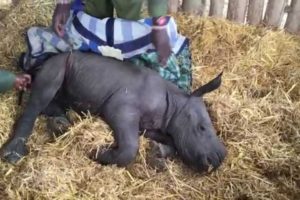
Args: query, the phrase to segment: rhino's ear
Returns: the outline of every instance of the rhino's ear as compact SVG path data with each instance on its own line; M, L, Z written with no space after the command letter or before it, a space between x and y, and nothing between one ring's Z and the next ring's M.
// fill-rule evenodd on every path
M196 96L198 97L202 96L206 93L208 93L216 89L221 85L221 80L222 82L221 77L222 79L223 70L218 76L206 84L195 90L192 94L192 96Z

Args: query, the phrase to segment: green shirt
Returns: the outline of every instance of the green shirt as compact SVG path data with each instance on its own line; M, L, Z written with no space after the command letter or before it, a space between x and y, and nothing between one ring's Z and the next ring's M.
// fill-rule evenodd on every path
M0 93L3 93L9 90L13 89L16 78L16 76L12 73L6 70L1 70L0 68Z
M118 17L121 18L131 20L136 20L140 19L140 14L141 10L144 0L85 0L85 12L91 15L100 19L113 16L113 10L115 7ZM148 4L148 12L151 17L158 17L167 15L168 5L168 0L147 0ZM59 4L68 4L73 2L75 0L55 0Z
M167 15L168 7L168 1L166 0L148 0L148 7L149 15L152 17L158 17Z

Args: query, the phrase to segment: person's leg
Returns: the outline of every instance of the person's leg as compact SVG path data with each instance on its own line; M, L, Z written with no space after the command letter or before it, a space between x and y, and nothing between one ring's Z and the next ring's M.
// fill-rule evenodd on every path
M141 15L141 11L143 2L143 0L112 0L112 2L115 8L117 13L117 17L129 20L139 20Z
M90 15L98 18L101 19L108 17L113 17L113 10L114 8L111 0L86 0L85 5L85 12Z

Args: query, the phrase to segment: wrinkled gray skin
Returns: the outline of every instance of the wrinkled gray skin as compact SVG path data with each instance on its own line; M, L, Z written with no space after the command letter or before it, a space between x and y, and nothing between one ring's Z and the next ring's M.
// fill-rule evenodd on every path
M66 53L55 56L49 59L43 64L34 81L30 98L24 112L16 123L12 137L3 147L1 151L1 157L13 164L27 154L26 141L31 134L36 118L44 111L54 115L58 115L66 111L62 108L69 106L78 112L89 112L94 115L99 116L110 126L114 133L115 147L111 148L96 155L96 160L102 164L116 164L120 166L125 166L131 163L135 158L139 148L139 130L147 130L145 136L176 150L178 154L187 165L200 171L206 171L211 164L214 169L219 167L227 154L225 147L217 137L211 121L202 98L203 94L215 89L221 84L221 75L214 80L195 91L192 95L188 95L171 83L161 78L156 72L144 67L139 67L126 62L122 62L90 53L74 52L70 58Z

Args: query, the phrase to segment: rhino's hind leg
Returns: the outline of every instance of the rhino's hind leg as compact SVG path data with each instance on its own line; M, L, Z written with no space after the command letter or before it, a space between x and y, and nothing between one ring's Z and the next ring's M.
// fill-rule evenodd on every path
M139 124L138 117L134 115L128 115L133 112L131 112L130 108L120 109L115 109L116 114L108 116L107 120L114 133L115 147L109 149L101 152L101 151L95 156L95 160L101 164L106 165L111 164L115 164L120 167L126 166L132 162L135 158L139 148Z
M65 133L71 126L72 125L70 121L67 116L66 112L67 112L66 108L65 108L59 104L57 99L53 99L50 104L43 110L42 114L46 116L47 116L47 128L52 137L53 135L56 137L57 137Z
M31 134L34 126L35 121L42 111L44 110L54 97L62 83L64 76L64 71L57 67L55 68L48 68L45 66L42 70L37 76L34 82L33 88L29 100L23 113L17 121L15 125L13 134L12 136L1 149L1 153L0 156L5 160L11 163L15 163L28 153L26 146L26 142Z
M45 106L50 102L51 98L55 95L53 94L45 88L45 90L33 90L32 95L23 113L17 121L15 125L14 133L10 139L3 147L1 150L1 157L5 160L11 163L15 163L28 153L26 146L26 142L31 134L33 129L34 123L38 116Z
M56 98L52 100L49 104L41 113L41 114L46 116L49 117L66 116L66 109L58 103L57 99Z
M147 130L145 134L144 135L145 137L155 141L158 143L159 143L170 146L174 146L175 149L175 147L174 142L172 137L169 135L165 134L160 131L156 130Z

